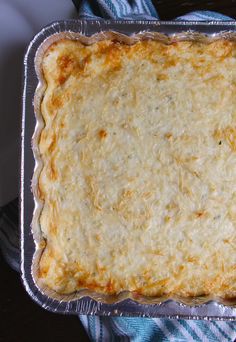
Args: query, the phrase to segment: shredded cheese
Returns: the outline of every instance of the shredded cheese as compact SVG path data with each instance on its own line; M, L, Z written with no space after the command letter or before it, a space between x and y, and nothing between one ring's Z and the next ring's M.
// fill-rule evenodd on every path
M236 293L236 65L235 42L220 40L210 44L183 42L167 45L154 41L141 41L130 46L108 40L86 46L77 41L61 40L50 47L43 58L43 70L47 86L41 107L45 125L40 138L39 145L43 166L39 181L39 191L44 204L40 220L41 229L46 240L46 246L39 265L39 276L46 285L60 293L68 293L86 288L109 294L127 290L150 296L169 295L193 296L210 294L225 297L234 297Z

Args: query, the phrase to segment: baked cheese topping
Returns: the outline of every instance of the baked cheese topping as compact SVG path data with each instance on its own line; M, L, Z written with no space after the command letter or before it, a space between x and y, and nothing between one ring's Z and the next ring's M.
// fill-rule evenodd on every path
M192 42L179 42L168 45L150 40L137 42L131 46L109 40L101 41L88 46L72 40L62 40L50 46L43 59L43 71L47 86L42 102L41 109L45 124L39 143L43 167L39 180L39 194L44 204L40 219L41 228L46 241L46 247L40 260L39 275L42 282L50 288L60 293L70 293L85 288L108 294L116 294L126 290L149 296L174 295L186 296L211 295L226 297L236 297L236 66L236 43L222 40L208 44Z

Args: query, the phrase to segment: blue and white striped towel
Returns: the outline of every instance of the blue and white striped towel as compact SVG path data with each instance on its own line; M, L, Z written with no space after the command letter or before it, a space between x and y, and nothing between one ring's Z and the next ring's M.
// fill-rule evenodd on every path
M143 318L113 317L104 317L88 316L80 315L80 319L86 329L89 336L92 341L133 341L137 342L156 341L160 341L189 342L194 341L205 342L210 341L219 342L236 340L236 323L232 322L210 321L178 320ZM80 18L88 19L101 18L109 18L116 19L120 18L133 19L146 19L150 20L159 18L154 6L150 0L86 0L80 1L74 0L73 2L78 6ZM14 269L19 270L19 259L20 261L17 221L17 199L2 210L0 207L0 246L6 259ZM176 18L176 20L230 20L231 18L214 12L204 11L192 12L184 16Z

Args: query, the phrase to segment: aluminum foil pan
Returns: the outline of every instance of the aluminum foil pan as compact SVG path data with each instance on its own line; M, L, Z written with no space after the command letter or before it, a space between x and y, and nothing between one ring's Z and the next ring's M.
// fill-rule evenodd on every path
M89 290L81 290L70 295L60 295L42 285L37 277L38 262L44 247L44 245L39 223L39 218L43 204L38 197L37 182L42 166L37 144L42 129L44 125L40 110L40 105L45 89L45 84L41 70L42 57L46 49L54 42L63 38L77 39L86 44L91 44L96 41L111 38L130 44L141 39L155 39L168 43L181 40L193 40L208 43L214 40L223 39L236 40L236 22L181 22L175 21L171 22L151 21L103 21L91 20L87 21L69 20L67 21L55 22L43 29L34 37L29 46L24 61L24 82L22 128L21 196L21 239L22 261L21 267L23 283L27 291L33 299L44 308L54 312L77 314L87 314L129 316L158 317L197 319L236 320L236 300L223 300L219 298L207 297L186 298L152 297L137 296L129 292L124 292L115 296L110 296L96 293Z

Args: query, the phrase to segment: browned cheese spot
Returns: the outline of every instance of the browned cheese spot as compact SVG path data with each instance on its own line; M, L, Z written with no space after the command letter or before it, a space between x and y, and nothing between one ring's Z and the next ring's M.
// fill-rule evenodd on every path
M207 215L207 212L204 210L201 210L197 211L194 213L197 218L201 218Z
M100 139L105 139L107 137L108 133L105 131L107 130L101 129L98 134Z
M55 162L53 158L52 158L49 165L49 175L50 179L55 181L57 179L58 175L55 165Z
M118 42L113 41L108 44L105 42L102 44L100 44L96 53L97 57L105 57L104 62L105 66L106 66L113 71L119 71L121 68L121 54L120 52L125 49L121 49L121 44Z
M49 153L51 153L55 150L57 143L57 137L55 133L54 133L52 137L51 143L50 144L48 148Z
M225 140L233 152L236 152L236 127L235 127L228 126L223 129L218 129L214 131L213 135L214 139L216 139L219 145L219 140L221 145L222 144L222 140Z

